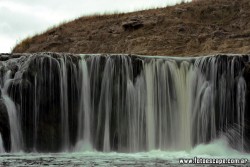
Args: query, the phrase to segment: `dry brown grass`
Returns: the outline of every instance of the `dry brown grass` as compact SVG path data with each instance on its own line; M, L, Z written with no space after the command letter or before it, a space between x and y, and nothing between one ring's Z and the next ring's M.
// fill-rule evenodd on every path
M207 0L188 3L182 3L178 5L170 7L146 10L129 13L118 13L101 15L97 14L78 18L68 23L64 23L57 26L53 27L45 32L32 38L28 38L17 45L12 52L41 52L46 51L61 52L84 53L127 53L153 55L196 55L222 52L241 53L250 53L250 21L249 23L250 14L249 10L250 4L249 0ZM123 24L136 18L144 25L137 29L131 29L127 30L123 28Z
M20 50L25 50L29 48L33 41L31 37L28 37L26 38L20 42L17 46L18 46Z

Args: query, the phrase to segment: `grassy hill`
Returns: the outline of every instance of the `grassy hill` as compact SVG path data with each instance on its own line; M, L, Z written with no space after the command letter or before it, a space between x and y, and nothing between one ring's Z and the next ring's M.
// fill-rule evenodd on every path
M86 53L125 53L151 55L171 55L182 56L197 55L219 53L250 53L250 0L207 0L188 3L184 3L169 7L141 11L123 14L98 15L92 16L85 16L51 29L46 32L24 40L15 46L12 53L32 52L42 52L46 51L57 52Z

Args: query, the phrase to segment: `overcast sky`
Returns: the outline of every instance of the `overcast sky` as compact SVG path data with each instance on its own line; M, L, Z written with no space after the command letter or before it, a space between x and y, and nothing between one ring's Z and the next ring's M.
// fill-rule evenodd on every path
M37 33L41 33L49 28L62 22L70 20L83 15L87 15L96 13L117 12L127 12L155 7L161 7L169 5L173 5L182 1L180 0L0 0L0 53L6 52L10 52L14 45L20 41L28 36L31 36Z

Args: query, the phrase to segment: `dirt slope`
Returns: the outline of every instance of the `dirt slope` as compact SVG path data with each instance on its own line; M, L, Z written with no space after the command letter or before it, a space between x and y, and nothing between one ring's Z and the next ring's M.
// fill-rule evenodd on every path
M150 55L172 55L183 56L219 53L250 53L250 0L208 0L188 3L183 3L175 6L157 9L146 10L132 13L82 17L71 22L63 24L44 33L25 40L18 44L13 50L14 53L31 52L42 52L46 51L59 52L84 53L128 53Z

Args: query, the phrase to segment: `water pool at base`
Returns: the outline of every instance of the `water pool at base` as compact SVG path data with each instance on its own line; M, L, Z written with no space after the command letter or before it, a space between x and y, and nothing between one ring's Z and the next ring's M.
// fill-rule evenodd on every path
M120 167L147 167L178 166L220 166L224 167L229 166L250 166L249 162L242 164L180 164L180 159L193 159L194 157L208 159L214 158L215 159L243 159L247 160L250 159L250 155L245 153L241 153L229 147L227 142L223 139L219 139L206 145L202 144L189 151L164 151L156 150L147 152L133 153L119 153L113 152L107 153L94 151L82 152L75 152L71 153L67 152L61 153L26 153L4 154L0 154L0 166L9 167L27 167L46 166L55 167L59 166L76 167L80 166L93 167L91 166L109 167L113 166Z

